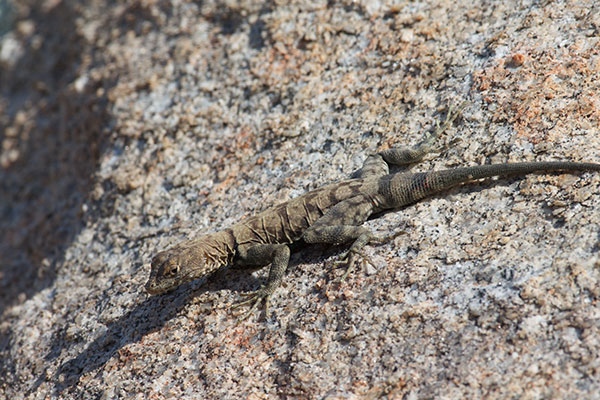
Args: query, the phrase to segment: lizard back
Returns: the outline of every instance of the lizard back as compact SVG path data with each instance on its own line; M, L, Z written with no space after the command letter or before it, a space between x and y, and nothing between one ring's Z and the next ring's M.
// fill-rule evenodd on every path
M229 228L235 239L237 245L265 244L292 243L300 239L304 232L317 220L327 212L330 208L343 201L358 195L362 195L373 190L377 187L377 179L368 179L351 179L327 185L309 192L301 196L272 207L260 213L250 217Z

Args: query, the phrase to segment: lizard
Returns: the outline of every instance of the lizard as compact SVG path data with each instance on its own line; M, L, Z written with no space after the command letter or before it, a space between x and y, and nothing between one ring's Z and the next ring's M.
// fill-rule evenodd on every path
M282 282L289 262L292 244L301 243L307 245L320 243L334 245L350 244L348 249L336 263L347 263L347 269L342 281L353 268L365 245L383 243L398 234L382 239L361 225L370 217L387 211L400 209L439 192L477 180L494 177L522 176L532 173L600 171L600 164L586 162L548 161L490 164L424 172L402 172L390 173L390 166L406 166L420 161L432 150L434 141L451 125L464 106L464 103L455 114L448 110L445 122L416 146L391 148L368 156L360 169L353 174L350 179L327 185L265 210L228 228L184 241L155 255L151 262L151 272L144 289L151 295L163 294L193 280L203 278L228 265L244 268L270 267L266 283L253 293L245 294L249 299L236 303L233 308L250 305L243 318L251 314L264 302L264 311L268 314L269 299Z

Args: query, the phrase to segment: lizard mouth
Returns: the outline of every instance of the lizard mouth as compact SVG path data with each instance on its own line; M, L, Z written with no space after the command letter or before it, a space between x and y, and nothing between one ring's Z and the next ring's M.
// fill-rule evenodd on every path
M158 295L170 292L176 289L178 285L170 283L166 284L162 281L161 284L158 284L154 281L150 280L146 283L145 288L146 292L151 295Z
M161 290L153 285L152 282L148 281L145 286L145 291L151 295L161 294Z
M157 274L152 272L149 278L144 287L147 293L151 295L156 295L160 294L165 293L173 289L171 283L164 280L157 279Z
M150 294L151 295L155 295L160 294L165 292L165 290L156 284L152 277L146 282L145 288L146 292Z
M185 274L176 278L168 279L163 278L157 279L155 275L151 275L145 285L145 291L151 295L157 295L167 293L175 290L179 286L190 281L194 280L197 276L197 271L191 270Z

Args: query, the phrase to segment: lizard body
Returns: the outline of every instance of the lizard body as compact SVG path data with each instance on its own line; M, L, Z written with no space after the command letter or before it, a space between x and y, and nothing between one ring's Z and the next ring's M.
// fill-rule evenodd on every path
M389 165L404 165L420 161L430 150L432 141L456 118L449 115L444 126L415 148L394 148L369 156L354 178L325 186L266 210L224 230L202 236L196 239L185 241L159 253L153 258L150 277L145 288L151 294L159 294L167 292L186 282L203 277L228 264L253 267L271 266L267 282L247 300L236 305L252 304L251 308L245 315L251 314L263 300L268 304L268 299L282 281L290 256L289 245L295 242L337 244L351 243L348 253L344 256L348 265L348 274L365 244L383 242L362 225L371 215L409 205L435 193L479 179L493 177L520 176L534 172L549 172L600 171L600 164L568 162L532 162L485 165L419 173L389 173Z

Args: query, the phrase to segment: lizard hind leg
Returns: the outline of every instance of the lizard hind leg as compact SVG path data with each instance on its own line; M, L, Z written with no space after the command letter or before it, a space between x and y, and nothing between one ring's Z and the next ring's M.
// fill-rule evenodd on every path
M340 260L335 261L333 265L346 265L346 270L341 279L342 283L354 269L354 267L358 258L362 258L362 260L376 268L376 266L370 258L362 252L363 247L368 244L372 244L381 245L393 241L398 235L405 234L408 232L400 230L384 237L380 237L376 236L369 231L369 236L360 236L340 258Z
M342 260L336 264L343 263L347 264L346 277L354 267L358 258L364 258L362 251L365 245L372 243L377 243L382 240L376 237L372 232L365 227L361 226L373 212L373 204L366 196L357 196L337 204L326 213L304 232L302 238L306 243L311 244L321 243L337 245L352 242L348 251L342 256Z
M361 259L369 264L374 265L370 258L363 253L364 246L371 244L382 244L387 242L402 232L396 233L392 235L382 238L376 236L368 229L362 226L342 225L334 226L320 226L313 229L304 236L305 241L311 243L325 243L340 244L354 240L347 251L341 256L339 260L334 262L334 265L346 265L346 270L341 279L343 282L353 270L358 260Z
M385 150L369 155L359 170L352 174L352 178L357 178L380 177L389 174L389 165L404 166L420 162L426 155L432 151L434 143L439 137L444 132L449 128L465 107L468 102L463 102L455 111L450 105L446 117L442 125L436 124L436 128L434 132L430 134L420 143L413 147L398 147Z
M359 258L368 263L374 266L374 265L370 258L363 253L364 246L371 243L379 243L381 239L377 237L370 231L365 228L363 228L366 232L362 233L351 245L349 249L341 256L339 260L335 261L333 265L345 265L346 269L340 281L343 282L353 270Z

